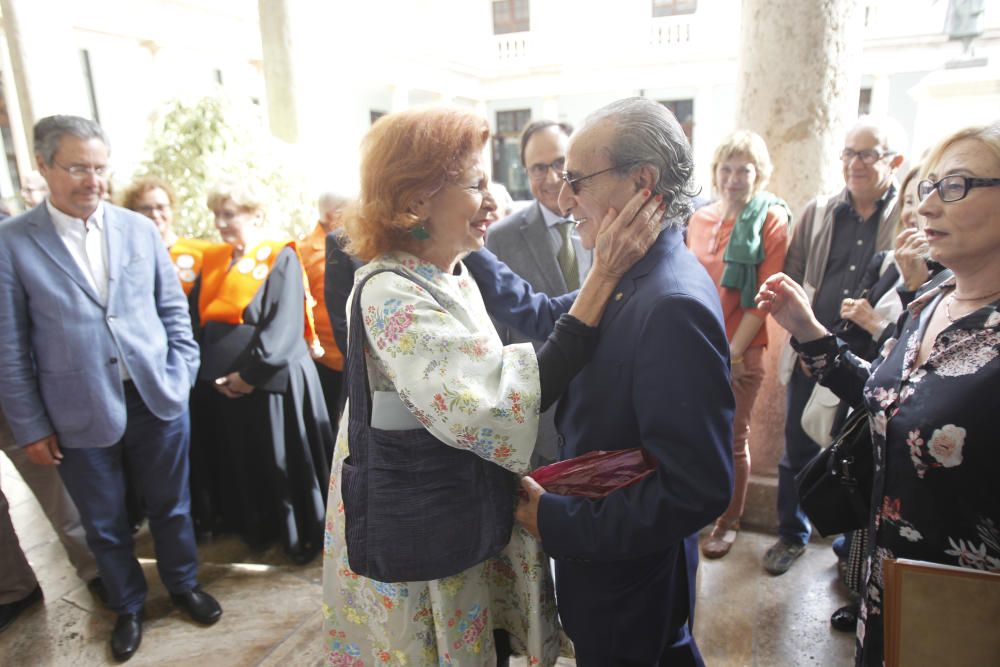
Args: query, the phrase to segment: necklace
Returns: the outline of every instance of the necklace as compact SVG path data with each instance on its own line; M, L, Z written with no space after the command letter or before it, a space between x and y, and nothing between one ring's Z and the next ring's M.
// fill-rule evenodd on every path
M958 320L968 315L970 313L967 313L958 317L953 317L950 310L950 306L953 301L962 301L962 299L955 299L953 295L949 295L945 301L944 305L945 307L945 314L950 323L954 323Z
M954 299L954 296L949 296L945 301L945 315L949 322L954 323L956 322L956 318L953 317L950 311L950 306Z
M993 296L1000 294L1000 290L997 290L991 293L977 297L957 297L953 291L951 298L956 301L963 302L977 301L987 299Z

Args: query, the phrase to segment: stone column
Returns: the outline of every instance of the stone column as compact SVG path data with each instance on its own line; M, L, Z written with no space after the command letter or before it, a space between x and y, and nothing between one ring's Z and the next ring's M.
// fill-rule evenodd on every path
M55 114L68 114L90 117L91 111L84 80L82 62L69 19L73 14L66 0L0 0L4 28L11 66L11 76L7 83L15 87L21 118L21 127L11 127L13 133L21 133L28 147L32 144L31 134L34 123L40 118ZM18 166L24 174L25 166L30 170L32 165L22 165L19 157Z
M357 179L358 140L368 125L368 114L359 112L354 102L358 88L354 68L360 53L365 53L350 37L350 27L359 23L351 21L351 13L357 10L339 3L315 2L310 0L259 0L258 5L264 73L270 128L273 135L289 144L310 181L309 186L316 191L334 190L351 191Z
M796 215L817 193L837 191L844 186L839 157L846 129L857 115L863 35L863 3L859 0L828 0L824 2L803 2L799 0L742 0L741 71L736 126L758 132L767 143L775 169L768 189L785 198ZM768 374L756 403L752 422L751 453L754 476L748 501L747 523L773 528L776 524L774 497L778 462L783 452L785 390L776 380L776 359L788 336L769 320Z
M21 117L20 99L16 85L7 41L5 35L0 35L0 69L3 79L3 92L9 124L11 131L11 145L14 153L17 172L21 177L35 168L31 147L28 142L29 138L24 131L24 124ZM7 182L12 180L9 169L0 169L0 176L3 180L0 185L3 189L3 197L14 197L16 193L12 181L9 188Z
M296 85L296 69L291 7L295 0L259 0L258 7L262 46L263 70L266 90L268 117L272 134L290 143L297 143L299 139L299 109Z

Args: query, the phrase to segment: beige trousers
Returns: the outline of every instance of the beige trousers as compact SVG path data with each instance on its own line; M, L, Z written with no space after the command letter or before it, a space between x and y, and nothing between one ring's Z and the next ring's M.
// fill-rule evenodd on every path
M11 434L6 421L0 412L0 445L34 495L64 548L79 578L86 582L98 576L97 565L86 543L84 530L76 507L70 498L55 466L40 466L29 461L23 449L14 449ZM8 500L0 488L0 605L27 597L37 584L37 580L21 548L10 517Z

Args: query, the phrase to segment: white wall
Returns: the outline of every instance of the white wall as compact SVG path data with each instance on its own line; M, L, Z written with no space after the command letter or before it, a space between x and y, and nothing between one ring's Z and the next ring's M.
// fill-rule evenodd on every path
M488 0L388 0L381 2L306 2L296 6L310 14L316 46L298 54L311 83L300 155L317 188L351 189L357 180L357 146L368 127L370 109L387 111L415 104L449 102L481 110L495 126L495 111L529 107L534 117L550 116L578 125L589 112L614 99L640 93L655 99L692 98L695 106L694 147L698 181L707 188L709 159L716 143L733 128L739 77L739 1L701 0L695 15L652 19L649 0L531 0L531 33L494 37ZM204 94L214 88L215 70L222 70L225 91L265 104L256 0L92 0L76 4L68 17L78 45L90 52L100 117L114 143L115 168L125 180L142 157L151 119L166 99ZM873 106L900 119L912 138L911 152L919 151L955 125L999 115L995 87L1000 78L1000 2L987 2L986 33L975 45L992 65L964 72L942 69L963 50L941 34L947 3L942 0L881 0L870 3L864 62L865 80L873 86Z

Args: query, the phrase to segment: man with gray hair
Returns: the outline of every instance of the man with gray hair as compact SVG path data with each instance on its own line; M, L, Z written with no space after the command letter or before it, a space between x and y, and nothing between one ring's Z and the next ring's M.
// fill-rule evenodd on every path
M641 447L655 468L650 476L599 499L549 493L528 477L522 481L528 499L518 505L517 520L541 540L545 551L556 560L556 589L560 618L575 647L580 667L623 665L703 665L692 635L699 531L728 506L733 486L731 442L734 401L729 378L729 348L716 288L704 269L683 243L681 226L686 218L693 165L690 147L677 120L663 105L640 97L611 103L590 116L569 142L559 204L563 213L574 217L584 247L593 248L599 233L638 192L662 199L669 222L645 256L622 277L599 325L599 339L591 362L572 380L556 414L560 458L567 459L600 450L622 450ZM465 263L476 279L492 316L534 338L541 338L553 303L529 287L485 249L466 258Z
M794 226L783 272L804 287L812 302L813 311L822 324L832 331L841 320L840 311L844 302L863 297L858 291L863 274L875 253L892 247L894 232L900 211L894 175L903 162L903 133L898 123L891 119L863 115L847 133L841 156L845 188L832 197L821 196L808 203ZM763 563L766 571L773 575L782 575L803 552L811 534L811 526L798 501L795 476L821 449L805 432L801 424L804 409L816 384L796 362L797 356L789 345L784 351L781 380L787 387L785 435L785 452L780 462L777 507L779 522L779 539L766 552Z
M155 543L158 572L174 603L202 624L213 624L221 615L220 605L197 585L198 562L190 510L188 478L189 419L187 399L199 365L198 347L193 341L187 303L156 227L147 217L106 203L109 145L102 130L95 122L72 115L42 118L33 129L36 159L51 193L43 204L0 225L0 377L0 400L18 448L36 465L55 465L79 511L106 590L108 606L119 615L111 635L111 652L118 661L131 658L142 638L142 616L147 589L143 571L133 552L133 541L125 509L125 467L141 494Z

